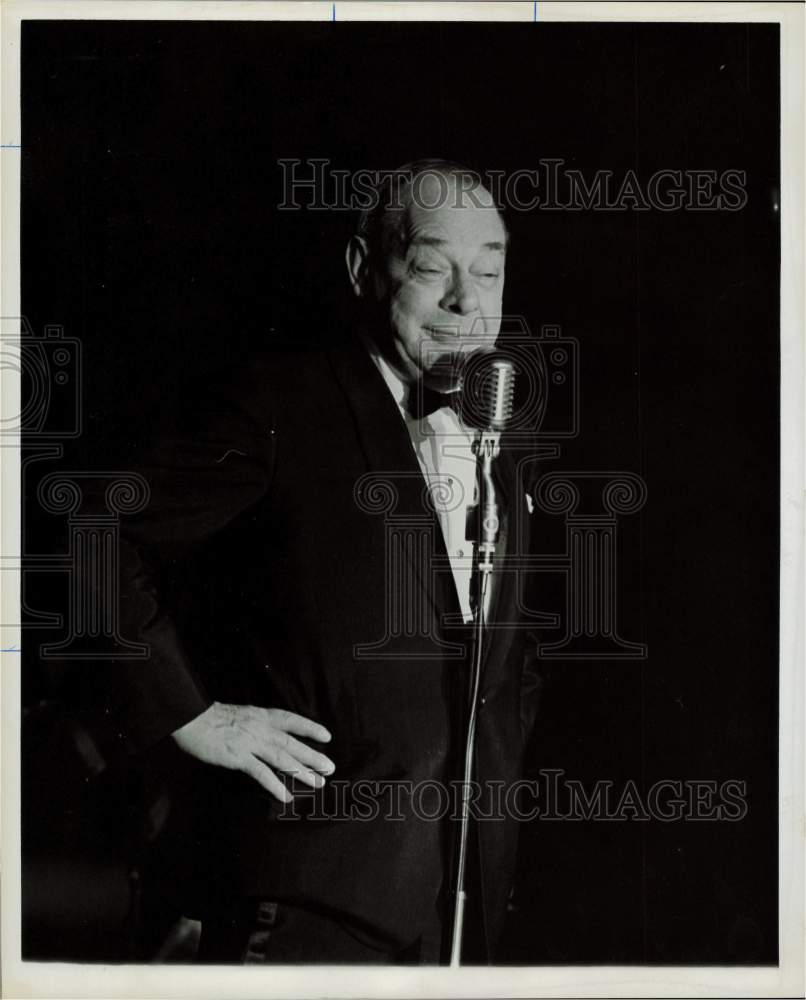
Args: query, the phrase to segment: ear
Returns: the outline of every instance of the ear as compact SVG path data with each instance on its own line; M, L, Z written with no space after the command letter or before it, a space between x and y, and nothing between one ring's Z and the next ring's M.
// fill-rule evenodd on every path
M366 295L369 273L369 254L366 240L359 236L352 236L347 245L345 256L349 279L354 292L358 298L362 298Z

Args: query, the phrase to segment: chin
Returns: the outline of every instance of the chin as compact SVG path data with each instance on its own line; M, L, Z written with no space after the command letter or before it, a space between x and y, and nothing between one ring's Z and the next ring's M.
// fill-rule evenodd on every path
M428 369L423 374L423 381L430 388L438 392L448 392L457 389L461 383L465 359L465 355L458 353L444 354Z

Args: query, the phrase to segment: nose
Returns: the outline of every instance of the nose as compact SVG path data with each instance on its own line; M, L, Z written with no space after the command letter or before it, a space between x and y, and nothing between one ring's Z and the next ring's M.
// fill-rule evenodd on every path
M440 307L455 314L466 315L478 310L479 305L478 298L475 286L469 276L460 274L455 274L440 303Z

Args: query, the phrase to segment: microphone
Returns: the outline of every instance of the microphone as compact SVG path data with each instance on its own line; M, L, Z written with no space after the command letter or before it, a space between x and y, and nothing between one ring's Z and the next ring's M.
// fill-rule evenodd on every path
M493 359L483 371L480 391L483 420L480 426L490 431L502 433L512 416L514 404L515 366L511 360L504 358Z
M500 529L500 520L494 479L492 474L493 462L500 453L500 437L512 418L514 406L516 367L512 360L497 353L487 353L473 358L465 374L462 405L463 413L469 410L469 422L479 428L473 443L473 451L476 457L479 495L478 503L467 510L466 539L475 543L474 567L482 576L475 578L471 603L486 616L485 593L489 600L489 589L484 582L493 571L493 562Z
M461 383L462 393L461 403L462 415L470 426L499 435L506 427L513 414L516 367L514 362L507 357L487 352L479 352L468 361Z
M451 939L450 967L461 966L464 921L471 798L469 794L474 774L475 738L481 683L484 638L490 603L490 584L499 532L499 516L491 465L500 451L500 437L513 415L516 365L504 356L488 354L470 361L462 387L465 399L476 411L474 424L479 428L473 446L476 457L479 492L478 506L468 510L468 529L473 519L478 524L473 534L474 548L474 586L471 598L474 613L473 630L473 650L468 693L468 713L465 740L461 812L453 885L454 893Z

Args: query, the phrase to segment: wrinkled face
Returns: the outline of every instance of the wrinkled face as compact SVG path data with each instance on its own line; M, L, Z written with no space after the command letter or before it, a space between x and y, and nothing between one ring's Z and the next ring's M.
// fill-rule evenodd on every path
M499 332L502 309L506 239L505 228L488 192L479 186L458 196L455 180L425 175L416 191L416 196L399 221L399 239L390 239L384 259L374 270L376 297L387 315L391 334L390 359L407 383L422 378L432 388L442 392L456 387L458 367L469 352L493 347Z

